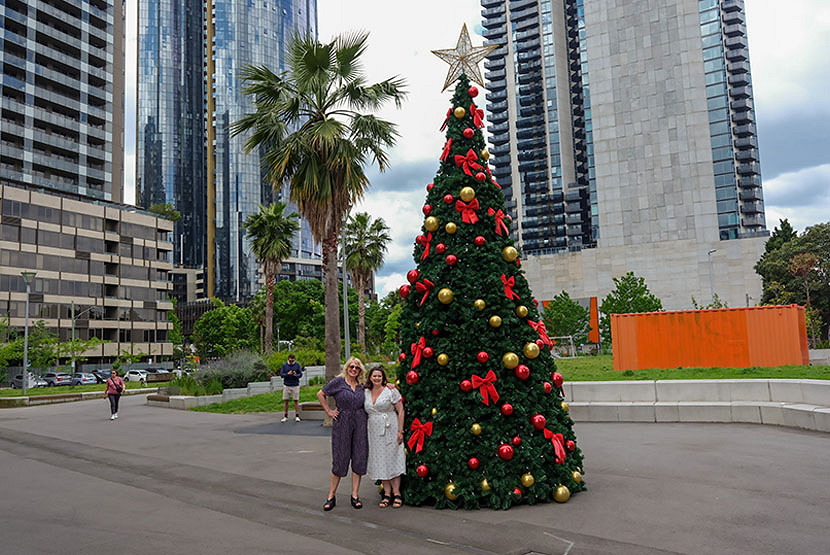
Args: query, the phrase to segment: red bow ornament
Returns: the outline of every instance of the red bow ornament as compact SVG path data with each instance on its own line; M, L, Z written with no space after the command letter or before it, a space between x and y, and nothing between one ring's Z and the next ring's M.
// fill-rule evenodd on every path
M539 333L540 338L544 344L550 348L553 346L553 342L549 337L546 332L546 327L543 321L535 322L529 320L528 323L535 331Z
M470 224L474 224L478 221L478 217L476 211L479 207L478 199L474 198L467 204L460 199L456 201L456 210L462 213L462 222Z
M430 248L430 244L432 237L432 232L428 232L425 243L425 249L420 258L422 260L424 260L429 254Z
M545 439L550 439L553 445L555 453L555 463L563 463L566 457L566 453L564 447L564 439L562 433L554 433L546 428L543 431Z
M419 306L423 305L429 293L435 285L430 280L424 279L423 282L416 282L416 291L420 293L424 293L424 294L420 303Z
M452 145L453 139L449 138L445 144L440 159L443 163L444 162L446 161L449 155Z
M504 222L504 218L509 217L500 209L497 211L493 210L493 208L488 208L488 215L495 216L495 233L500 236L504 233L505 235L509 235L509 229Z
M425 337L422 336L419 341L411 344L411 352L414 356L411 366L411 368L415 368L420 365L422 352L425 347Z
M491 398L495 404L499 399L499 395L493 383L497 381L497 377L493 370L489 370L484 378L474 374L472 377L473 388L477 389L480 388L480 392L482 396L482 402L486 405L488 405Z
M508 279L504 273L501 276L502 283L504 284L504 291L508 299L519 299L520 297L512 289L515 285L515 277L512 276Z
M482 166L475 161L479 159L473 149L469 149L467 155L455 155L454 159L457 167L461 167L468 176L473 176L472 170L481 170Z
M442 125L439 130L443 132L446 128L448 124L449 119L453 112L453 108L449 108L448 111L444 121Z
M431 436L433 429L433 422L422 423L416 418L413 422L410 429L414 431L407 444L410 450L414 450L415 453L419 453L423 448L425 436Z
M483 128L483 123L484 111L476 107L475 103L471 103L470 108L470 113L473 117L474 125L478 128Z

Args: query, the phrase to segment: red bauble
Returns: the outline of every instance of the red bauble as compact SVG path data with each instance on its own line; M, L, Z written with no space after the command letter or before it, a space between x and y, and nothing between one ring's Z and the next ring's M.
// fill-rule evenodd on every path
M551 375L551 378L555 387L560 388L563 384L564 380L562 375L557 372L553 372Z
M535 298L531 299L533 300L535 306L538 307L538 303L539 304L537 299Z
M433 349L430 347L425 347L422 351L423 356L428 359L432 357L434 353Z
M480 351L477 355L476 357L478 361L479 362L483 364L487 362L489 359L489 354L485 351Z
M452 204L454 200L454 198L452 194L446 194L443 198L444 202L449 205L450 204Z
M467 463L469 468L473 470L475 470L479 467L480 463L479 459L475 457L471 457L468 461Z
M411 291L411 286L407 284L401 285L398 291L401 298L406 299L410 293Z
M435 336L439 335L439 330L435 329L431 332L433 336Z
M468 90L468 93L470 97L475 98L478 94L479 91L478 90L475 86L471 86Z
M423 245L426 241L426 237L423 235L418 235L415 240L416 244L421 245Z
M423 464L421 464L416 468L416 472L419 477L424 478L429 474L429 471L427 466Z
M575 442L572 440L567 440L566 443L566 449L569 451L573 451L575 448Z
M403 353L403 352L399 354L399 361L403 362L402 361L406 358L406 353Z
M424 215L428 215L431 213L432 209L431 205L427 204L425 204L422 210L424 214Z
M540 414L536 414L531 418L531 422L536 430L542 430L546 424L546 420L544 416Z
M479 247L484 246L486 242L486 239L482 236L477 236L474 240L474 244Z
M504 460L507 461L511 460L514 454L514 450L512 446L507 444L502 444L498 449L498 456Z
M463 136L467 139L472 139L474 135L474 130L470 128L465 128L463 132Z
M463 392L468 392L472 390L473 386L472 387L472 382L469 380L464 380L460 383L460 387Z
M515 488L514 488L513 492L512 492L515 497L521 497L522 493L521 489L517 487Z
M419 376L417 372L413 370L410 370L406 375L406 380L408 384L413 385L417 384L419 380Z
M552 392L553 387L550 382L545 381L544 384L543 383L545 393L548 394Z
M477 174L476 172L475 178L480 182L484 182L486 179L486 175L482 172L478 172Z
M520 445L522 441L520 437L521 436L516 436L512 439L512 443L514 446L518 446Z
M544 350L546 347L546 346L543 340L537 338L536 343L540 350Z
M435 249L438 254L443 254L446 250L446 245L442 243L440 243L436 245Z
M508 416L512 414L514 409L512 405L508 403L504 403L501 407L501 411L503 415Z
M418 269L414 269L407 272L407 280L411 283L409 284L414 284L418 280L420 275Z
M457 263L457 258L454 254L451 254L447 255L445 260L448 265L453 266Z
M429 191L433 188L434 184L433 183L429 183L431 184L428 184L426 188L427 188L428 192Z
M530 369L526 365L520 364L515 368L514 373L517 378L521 380L525 380L529 378L530 374Z

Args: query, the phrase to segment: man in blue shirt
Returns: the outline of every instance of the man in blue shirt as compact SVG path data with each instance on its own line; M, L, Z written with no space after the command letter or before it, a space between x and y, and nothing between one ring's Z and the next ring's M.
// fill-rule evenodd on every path
M295 415L295 421L300 423L299 410L300 377L302 376L302 369L299 363L295 362L295 355L290 353L287 362L283 364L280 372L283 382L284 417L280 420L285 423L288 419L289 402L292 397L294 401Z

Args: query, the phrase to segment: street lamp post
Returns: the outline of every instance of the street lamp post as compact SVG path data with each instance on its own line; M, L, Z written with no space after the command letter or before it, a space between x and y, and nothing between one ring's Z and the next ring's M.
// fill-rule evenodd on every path
M707 253L709 268L710 296L711 294L712 303L716 302L715 301L715 292L713 282L713 273L712 260L711 255L717 251L717 249L710 249Z
M27 391L28 381L28 339L29 317L29 308L31 284L37 272L25 271L20 273L26 285L25 323L24 334L24 354L22 378L22 395L25 396Z

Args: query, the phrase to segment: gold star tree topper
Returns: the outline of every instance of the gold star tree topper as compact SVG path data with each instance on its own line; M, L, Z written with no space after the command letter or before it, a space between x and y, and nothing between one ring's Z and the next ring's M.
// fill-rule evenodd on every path
M446 89L459 78L462 73L467 75L470 79L483 87L485 86L482 76L478 67L479 62L498 47L497 45L473 47L465 22L463 26L455 49L434 50L431 52L450 65L448 73L442 91Z

